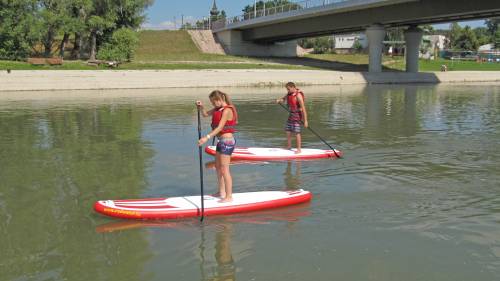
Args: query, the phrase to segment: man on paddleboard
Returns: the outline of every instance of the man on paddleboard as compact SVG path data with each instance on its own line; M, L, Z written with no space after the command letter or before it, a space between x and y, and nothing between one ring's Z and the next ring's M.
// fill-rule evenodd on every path
M296 142L297 148L295 152L297 154L301 153L301 129L303 124L307 129L308 125L307 112L305 107L304 96L303 92L296 87L295 83L291 82L288 82L285 87L286 87L288 93L283 97L275 101L278 103L282 103L287 102L289 114L285 127L286 134L287 138L287 149L291 149L291 139L293 133L296 138Z

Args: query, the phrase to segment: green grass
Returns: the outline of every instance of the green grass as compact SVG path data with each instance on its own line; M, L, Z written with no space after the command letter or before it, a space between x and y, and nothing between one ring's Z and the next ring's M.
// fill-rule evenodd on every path
M140 43L135 54L135 61L140 62L152 62L156 63L176 61L198 61L211 62L215 61L220 62L241 62L249 60L243 57L227 56L223 55L211 54L202 53L195 45L187 31L166 31L168 30L154 31L148 30L139 32L139 41Z
M309 54L305 56L312 59L329 61L343 63L358 65L367 65L368 63L368 56L365 54Z
M59 66L41 65L32 65L26 62L14 61L10 61L0 60L0 70L5 70L9 69L14 70L87 70L106 69L104 66L100 67L89 66L83 61L65 61L63 65Z
M447 65L449 71L500 71L500 63L486 62L479 63L475 61L454 61L442 59L435 60L420 60L420 71L441 71L441 65Z
M453 61L440 58L436 60L429 60L421 59L419 64L420 68L420 71L427 72L437 72L441 71L441 65L447 65L449 71L500 71L500 63L479 63L475 61ZM348 54L344 55L338 54L312 54L305 57L318 60L329 61L357 65L368 65L368 54ZM404 70L405 66L404 57L393 57L383 56L383 64L386 70Z
M222 62L208 63L199 62L191 63L141 63L136 62L123 64L116 68L110 68L103 66L98 67L85 65L87 64L82 61L76 61L66 62L61 66L34 66L25 62L7 61L0 61L0 70L5 70L9 69L14 70L103 70L107 69L112 70L152 70L156 69L161 70L167 70L184 69L188 70L207 69L313 69L307 67L290 65L278 64L254 63L226 63Z

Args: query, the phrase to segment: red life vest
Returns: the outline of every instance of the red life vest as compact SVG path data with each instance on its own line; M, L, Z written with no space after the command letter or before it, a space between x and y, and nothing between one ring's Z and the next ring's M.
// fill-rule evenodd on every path
M295 113L301 112L300 107L300 105L298 101L297 95L301 95L303 102L305 102L305 98L304 94L301 90L297 89L295 92L287 94L287 102L290 112Z
M212 129L214 129L218 127L222 117L223 112L226 108L230 108L233 112L233 119L231 120L227 120L223 128L219 133L220 134L231 133L235 133L236 131L237 120L238 118L236 110L234 106L232 105L227 105L215 110L212 115L212 121L211 125Z

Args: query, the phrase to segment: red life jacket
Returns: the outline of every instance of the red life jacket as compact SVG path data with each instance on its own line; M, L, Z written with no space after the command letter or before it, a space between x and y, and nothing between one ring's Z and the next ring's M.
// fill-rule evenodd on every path
M222 117L223 112L226 108L230 108L233 112L233 119L231 120L227 120L223 128L219 133L220 134L231 133L235 133L236 131L237 120L238 118L236 110L234 106L232 105L227 105L215 110L212 115L212 121L211 125L212 129L214 129L218 127Z
M300 106L299 102L298 101L297 95L301 95L303 102L305 102L305 98L304 94L301 90L297 89L296 90L296 91L292 93L288 93L287 96L287 102L290 112L295 113L301 113Z

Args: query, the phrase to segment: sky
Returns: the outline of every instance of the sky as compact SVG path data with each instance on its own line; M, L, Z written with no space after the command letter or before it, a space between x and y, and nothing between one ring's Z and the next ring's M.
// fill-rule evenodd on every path
M155 0L154 5L149 8L147 12L148 21L143 26L144 29L173 29L181 27L182 17L183 15L185 22L194 22L198 19L202 19L203 17L207 17L212 5L212 0ZM243 7L250 4L254 4L252 0L216 0L219 10L225 10L228 16L234 16L242 14ZM459 23L463 26L468 25L474 27L483 26L484 20ZM435 26L436 28L443 29L447 29L450 24L440 24Z
M154 5L147 10L148 22L144 24L144 28L151 29L174 29L174 16L175 18L175 26L180 28L182 15L184 15L185 21L195 21L209 15L209 10L211 9L213 0L155 0ZM216 0L219 10L225 10L228 16L233 16L242 14L241 10L247 5L254 2L251 0Z

